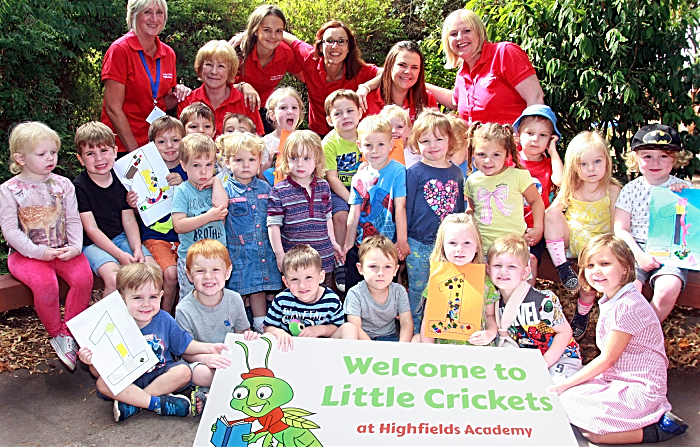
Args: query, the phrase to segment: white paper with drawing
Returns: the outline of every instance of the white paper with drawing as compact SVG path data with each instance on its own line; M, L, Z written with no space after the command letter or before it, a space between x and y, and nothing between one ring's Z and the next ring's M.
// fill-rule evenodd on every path
M115 163L114 170L117 176L128 191L134 190L138 195L137 209L145 225L149 226L171 212L172 206L172 198L175 188L168 185L167 177L170 172L161 157L154 143L151 142L124 156Z
M157 364L158 360L146 341L134 320L129 314L125 304L119 292L115 291L70 320L67 324L78 344L82 347L88 347L92 352L92 363L110 389L115 395L122 391L135 380Z

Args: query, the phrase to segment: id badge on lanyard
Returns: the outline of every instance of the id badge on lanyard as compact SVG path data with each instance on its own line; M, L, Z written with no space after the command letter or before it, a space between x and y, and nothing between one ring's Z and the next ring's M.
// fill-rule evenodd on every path
M153 109L146 119L149 125L158 118L165 116L165 112L157 106L157 96L159 89L161 77L161 59L156 59L156 77L155 82L152 76L146 61L145 56L143 51L139 50L139 55L150 82L154 107Z

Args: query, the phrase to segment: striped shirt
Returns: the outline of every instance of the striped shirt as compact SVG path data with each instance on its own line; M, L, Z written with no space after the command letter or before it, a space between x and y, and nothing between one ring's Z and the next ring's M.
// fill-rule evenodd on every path
M321 284L324 289L323 295L314 303L304 303L293 296L289 289L286 289L277 295L269 308L264 324L267 326L274 326L282 329L291 334L290 323L293 322L300 324L306 327L318 325L323 325L330 324L338 326L342 325L345 321L343 306L338 296L330 289Z

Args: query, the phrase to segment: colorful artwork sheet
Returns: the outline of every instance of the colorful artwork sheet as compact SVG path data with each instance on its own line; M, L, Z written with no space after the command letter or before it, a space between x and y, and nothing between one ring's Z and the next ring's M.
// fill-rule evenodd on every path
M667 188L655 188L652 193L650 208L649 228L646 252L654 257L662 264L700 271L700 190L687 188L676 194Z

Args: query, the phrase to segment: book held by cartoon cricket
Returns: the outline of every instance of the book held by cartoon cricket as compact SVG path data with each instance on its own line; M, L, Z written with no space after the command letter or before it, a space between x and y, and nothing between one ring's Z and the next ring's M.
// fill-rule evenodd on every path
M667 188L654 188L651 199L649 228L646 252L656 258L659 263L686 269L700 270L700 190L687 188L676 194Z

